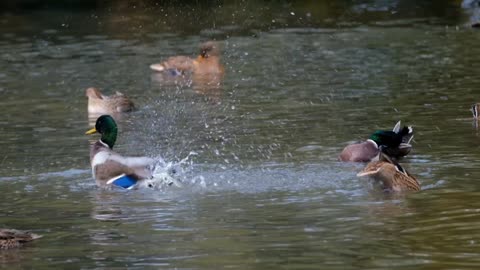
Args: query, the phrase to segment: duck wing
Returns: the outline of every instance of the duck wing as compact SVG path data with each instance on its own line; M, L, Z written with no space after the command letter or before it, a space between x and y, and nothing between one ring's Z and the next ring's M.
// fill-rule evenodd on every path
M136 108L134 104L127 96L122 93L117 91L116 93L110 96L103 96L103 98L107 104L111 104L112 109L117 112L127 112L132 111Z
M133 177L136 180L141 180L151 178L155 167L155 160L145 157L125 157L110 151L101 151L95 155L92 161L92 169L96 179L103 181L107 181L122 174Z

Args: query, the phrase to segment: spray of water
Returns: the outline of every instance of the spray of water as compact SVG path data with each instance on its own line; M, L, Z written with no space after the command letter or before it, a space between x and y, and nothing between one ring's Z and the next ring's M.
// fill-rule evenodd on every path
M193 165L193 161L191 158L198 155L197 153L192 151L184 158L177 162L171 161L166 161L160 156L156 157L157 163L153 174L153 178L145 181L141 184L140 188L147 188L157 190L161 190L168 187L172 186L180 188L184 186L183 182L185 181L186 176L187 172L191 169Z

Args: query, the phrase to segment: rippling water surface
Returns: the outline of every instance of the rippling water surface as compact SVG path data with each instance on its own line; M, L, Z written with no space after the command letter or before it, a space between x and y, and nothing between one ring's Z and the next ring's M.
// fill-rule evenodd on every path
M25 248L0 252L0 267L14 268L153 269L475 269L480 267L480 208L479 131L470 117L469 106L479 100L480 32L467 26L469 12L454 1L440 1L436 4L408 1L343 1L260 3L252 0L214 4L208 1L173 5L140 3L137 7L119 2L96 6L36 8L27 12L12 5L0 15L0 191L0 226L31 230L45 236ZM96 86L108 94L120 90L133 98L140 110L117 119L120 128L116 150L125 155L149 155L177 165L185 187L159 190L107 191L96 188L89 167L89 145L95 138L83 135L92 123L87 114L85 88ZM415 127L414 151L402 162L421 181L422 192L394 197L373 192L367 181L354 176L365 165L337 162L337 155L347 143L366 138L373 130L392 128L398 120ZM200 42L214 38L221 44L226 73L224 80L211 86L200 80L170 81L148 70L150 64L175 54L194 55Z

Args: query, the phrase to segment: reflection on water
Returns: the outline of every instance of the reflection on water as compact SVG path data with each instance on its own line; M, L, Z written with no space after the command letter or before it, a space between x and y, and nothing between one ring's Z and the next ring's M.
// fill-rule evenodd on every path
M16 4L8 5L0 15L0 104L3 109L0 119L0 190L0 226L39 232L44 237L22 249L0 253L0 268L100 268L265 269L269 268L376 269L446 268L475 269L480 263L479 233L478 154L479 133L471 121L470 105L479 100L479 38L476 30L465 26L469 11L461 8L459 1L290 1L266 4L256 1L161 3L138 2L134 8L123 0L68 11L60 4L52 4L51 9L33 8L28 12L19 12ZM178 169L184 187L130 191L97 189L89 167L89 138L83 134L97 118L88 116L85 89L93 85L112 91L119 89L136 101L138 111L118 116L119 135L115 150L125 155L148 155ZM337 156L348 142L363 139L374 131L400 121L414 125L413 151L401 163L418 176L423 191L398 197L372 191L369 181L355 177L365 164L338 163ZM150 71L149 64L173 55L191 55L203 40L216 40L223 45L222 59L226 76L167 76Z
M220 102L223 90L222 88L223 74L192 74L174 75L167 73L154 72L151 76L152 83L156 84L160 86L169 86L176 89L186 89L191 88L194 92L202 95L211 100L215 102Z

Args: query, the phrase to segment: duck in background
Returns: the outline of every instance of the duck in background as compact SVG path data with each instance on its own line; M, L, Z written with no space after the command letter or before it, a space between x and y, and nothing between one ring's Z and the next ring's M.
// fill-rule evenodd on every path
M191 58L187 56L173 56L161 63L151 65L150 68L156 72L152 73L151 77L154 82L160 85L171 85L177 87L192 87L194 92L205 96L215 104L221 103L222 89L222 84L224 76L224 67L221 62L220 46L217 42L209 41L201 44L199 55L195 58Z
M473 28L479 28L480 26L480 1L476 0L463 0L461 4L462 9L464 10L466 15L469 17L467 25L468 25Z
M88 99L88 113L91 114L101 115L102 114L113 114L117 113L130 112L135 110L135 106L133 102L126 96L124 94L117 91L116 93L110 96L103 95L96 87L91 87L86 90L86 95Z
M407 171L399 164L393 160L385 153L386 147L382 146L381 145L379 153L379 160L368 163L366 167L356 175L359 177L369 177L373 179L376 184L380 184L381 189L386 192L393 193L397 193L413 191L418 191L421 189L419 183L416 178Z
M187 56L176 56L170 57L161 63L149 65L151 69L158 72L162 72L173 75L182 75L187 73L200 74L224 74L224 68L220 60L220 51L218 43L213 41L209 41L202 44L201 43L199 55L194 59Z
M470 111L472 112L473 120L473 125L475 129L478 129L479 127L479 122L478 124L479 118L479 108L480 104L478 103L476 103L471 106Z
M410 143L413 138L413 128L410 126L405 126L400 130L401 123L399 120L392 131L380 130L375 131L366 141L349 145L344 148L339 157L340 161L359 162L369 162L378 156L379 152L379 146L386 146L385 150L388 155L396 159L397 159L406 155L411 151L412 146Z
M13 248L17 248L22 246L26 243L42 237L41 235L34 234L30 232L26 231L22 231L13 229L8 229L0 228L0 250L4 250Z
M472 105L470 110L472 113L474 120L478 120L479 118L479 103L476 103Z
M156 162L154 159L146 157L125 157L113 151L113 147L116 141L118 130L115 120L109 115L101 115L96 122L95 127L86 132L86 134L93 134L97 132L101 134L101 138L91 146L90 155L91 168L93 176L96 181L97 186L108 188L115 186L127 189L137 188L143 183L153 181ZM178 182L170 176L162 174L162 179L156 179L159 181L164 181L168 186L173 184L180 186Z

